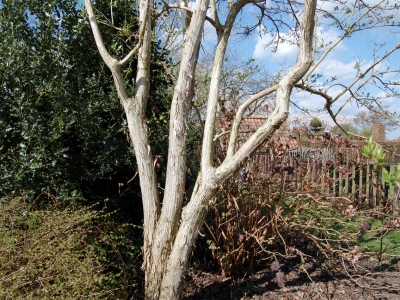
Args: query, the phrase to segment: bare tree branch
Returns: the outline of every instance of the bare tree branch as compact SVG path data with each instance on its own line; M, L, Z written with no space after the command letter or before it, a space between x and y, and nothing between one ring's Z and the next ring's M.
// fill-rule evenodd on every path
M216 177L222 181L232 170L236 170L241 162L258 148L265 139L273 133L286 119L288 115L291 91L294 86L306 73L310 67L313 61L313 48L312 50L314 28L315 22L316 0L306 0L303 15L302 25L301 27L299 52L297 62L291 71L281 79L278 85L276 93L276 106L273 112L262 126L246 141L232 157L226 158L222 164L216 169Z
M374 9L378 7L381 3L385 1L386 0L381 0L381 1L372 7L370 8L355 21L354 21L352 25L348 24L343 35L336 41L327 49L326 50L320 58L313 66L308 72L304 78L304 81L307 81L309 76L310 76L326 57L336 46L348 36L354 32L354 28L356 24L357 24ZM342 23L338 20L335 20L340 24ZM351 19L350 17L349 21L349 23ZM353 12L354 14L354 9Z
M377 65L382 61L393 53L400 48L400 43L398 44L379 59L377 60L372 64L363 72L353 80L353 82L349 85L341 92L334 98L333 97L332 103L336 102L341 96L352 88L360 79L364 78L367 73L368 73Z
M238 13L247 2L247 0L240 0L232 4L229 10L225 25L218 44L215 56L211 78L207 106L207 110L204 134L202 152L202 158L201 165L203 176L207 176L206 174L213 169L212 165L213 141L215 126L216 112L218 100L218 93L219 89L221 72L229 36Z
M251 97L247 100L239 107L235 117L232 124L231 134L230 136L228 148L226 158L230 158L234 153L235 149L241 121L245 112L250 105L259 99L272 93L276 91L278 86L279 85L276 85L255 95Z

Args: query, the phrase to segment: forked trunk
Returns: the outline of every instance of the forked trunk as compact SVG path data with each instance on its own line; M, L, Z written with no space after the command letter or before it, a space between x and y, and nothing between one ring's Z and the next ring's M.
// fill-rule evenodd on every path
M182 277L187 268L188 263L198 231L204 220L208 204L222 183L231 178L242 162L270 137L288 116L290 96L293 87L304 75L313 61L312 41L316 0L305 0L305 7L300 34L300 45L297 63L291 71L281 79L276 89L276 108L266 121L236 152L232 150L220 166L214 168L212 154L215 130L217 102L223 59L231 29L237 15L245 4L254 2L249 0L242 0L231 4L225 27L218 22L219 40L212 73L202 148L201 169L193 194L188 204L182 209L185 184L186 162L186 119L192 98L191 94L199 44L210 0L198 0L192 14L191 22L185 36L180 71L175 87L171 108L167 176L162 209L158 197L158 188L146 123L145 114L149 91L152 0L139 0L140 14L139 20L140 26L138 43L125 58L119 61L111 57L103 43L90 0L85 0L89 19L100 54L112 72L119 97L126 113L130 135L135 151L139 171L144 213L144 229L143 266L145 273L145 300L170 300L179 299ZM135 54L138 59L137 77L134 96L130 97L127 92L121 70ZM240 122L241 117L234 120Z
M151 257L156 261L161 261L163 264L149 264L146 271L145 296L146 300L166 299L170 300L179 299L181 287L181 280L187 268L191 253L200 228L204 221L207 212L208 200L212 198L217 190L217 184L211 180L204 184L200 184L195 190L188 205L183 209L182 216L179 228L173 238L172 248L162 253L162 257Z

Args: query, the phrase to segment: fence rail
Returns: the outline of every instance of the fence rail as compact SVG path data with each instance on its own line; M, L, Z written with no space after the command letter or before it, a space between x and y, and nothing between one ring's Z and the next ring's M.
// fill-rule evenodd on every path
M293 151L279 153L272 151L258 152L252 156L240 173L240 181L250 181L256 184L265 184L266 193L270 193L273 189L272 185L278 181L284 182L284 190L298 192L317 192L322 195L346 197L353 200L356 205L362 205L372 208L378 206L391 206L394 195L398 195L396 188L384 182L382 172L371 162L365 159L359 149L351 148L336 150L329 148L315 148L303 147ZM385 168L391 172L395 172L397 160L391 158Z

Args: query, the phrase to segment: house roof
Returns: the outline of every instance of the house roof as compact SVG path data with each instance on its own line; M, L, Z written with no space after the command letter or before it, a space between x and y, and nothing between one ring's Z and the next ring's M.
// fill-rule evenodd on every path
M295 137L293 137L289 126L286 122L281 125L279 129L275 131L268 143L269 144L272 142L278 146L283 147L289 147L289 149L293 150L298 148L298 143ZM267 118L265 117L251 117L247 118L244 118L240 124L238 140L238 146L242 144L259 128L260 128ZM231 126L231 121L227 120L219 121L220 125L225 131L230 130Z

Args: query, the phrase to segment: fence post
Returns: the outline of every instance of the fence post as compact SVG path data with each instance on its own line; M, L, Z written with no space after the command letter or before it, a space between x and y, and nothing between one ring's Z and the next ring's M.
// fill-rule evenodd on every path
M337 166L335 166L334 176L335 178L335 182L333 186L334 190L334 195L337 197L341 196L339 195L340 187L340 174Z
M392 202L393 204L393 212L396 217L399 215L399 198L398 200L399 194L399 185L397 182L394 187L394 197ZM394 168L394 172L395 174L397 170L397 166L395 166Z
M334 162L328 161L326 163L326 172L327 180L333 180L333 182L328 183L328 194L332 193L333 195L334 191L334 184L333 163Z
M297 162L297 171L298 169L297 176L297 188L298 192L301 192L302 188L302 182L303 174L302 176L303 170L303 160L300 158L296 160Z
M374 170L374 166L373 164L369 164L368 167L368 186L369 184L368 201L369 207L371 210L374 206L373 195L373 178L374 178L373 174Z
M381 169L377 169L376 180L376 187L377 185L376 194L376 207L380 208L382 189L382 174L383 170Z
M363 195L362 200L363 198L363 202L366 202L367 192L366 188L367 182L367 164L365 163L363 163L361 170L361 192Z
M354 197L353 192L354 183L355 177L354 179L355 175L354 172L355 168L354 164L350 164L348 161L349 169L350 169L349 173L347 177L347 193L349 198L353 198ZM354 190L355 192L355 189Z
M384 193L383 206L386 207L387 205L387 201L389 198L389 192L390 186L388 182L385 182ZM389 173L390 171L390 165L386 165L385 168Z
M355 195L354 199L357 207L358 206L359 206L360 201L361 201L359 197L360 191L360 163L356 163L358 164L355 166L354 186L354 191Z

